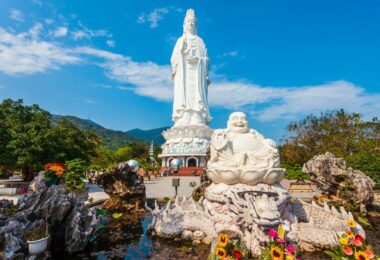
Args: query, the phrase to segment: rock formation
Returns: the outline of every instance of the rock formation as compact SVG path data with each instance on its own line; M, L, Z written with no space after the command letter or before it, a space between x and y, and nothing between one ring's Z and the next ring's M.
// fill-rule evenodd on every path
M122 210L128 210L135 209L136 204L143 206L145 202L146 198L145 191L145 186L143 183L143 178L131 169L127 163L122 162L115 168L109 173L104 174L98 177L97 183L109 196L110 194L110 199L103 204L103 207L112 211L113 210L119 211Z
M302 172L310 174L311 181L312 181L323 191L341 198L349 200L358 205L361 213L364 214L367 212L366 207L372 203L374 196L373 188L375 184L372 180L361 171L352 169L353 168L347 166L347 163L344 159L335 157L332 153L327 152L324 154L315 156L303 165ZM344 190L347 190L349 194L345 197Z
M0 246L4 251L6 259L23 259L27 251L27 244L24 236L26 232L47 221L49 233L52 239L52 245L63 242L64 249L70 253L83 250L101 220L94 210L89 210L85 207L83 202L74 197L69 193L64 185L54 185L48 188L44 183L42 171L30 186L32 188L19 201L17 207L17 212L11 216L4 216L4 210L0 211L0 238L4 238L3 242L0 239ZM12 207L10 203L3 200L0 204L8 208ZM59 230L64 230L63 236L59 236Z

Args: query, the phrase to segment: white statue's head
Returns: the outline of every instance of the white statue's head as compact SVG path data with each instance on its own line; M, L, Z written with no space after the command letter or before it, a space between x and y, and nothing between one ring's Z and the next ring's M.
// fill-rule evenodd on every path
M195 14L193 9L188 9L186 13L186 14L183 25L184 30L184 34L188 33L196 35L197 33L196 19Z
M250 127L245 113L241 112L234 112L230 114L229 119L227 123L227 129L232 132L239 133L245 133L249 132Z

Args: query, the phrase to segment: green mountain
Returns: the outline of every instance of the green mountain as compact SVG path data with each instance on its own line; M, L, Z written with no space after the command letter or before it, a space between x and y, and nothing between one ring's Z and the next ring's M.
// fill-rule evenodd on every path
M170 127L163 127L161 128L154 129L148 130L144 130L138 129L138 128L127 131L128 134L133 137L142 140L147 141L149 142L153 140L153 141L156 146L158 145L162 145L165 141L164 137L162 136L162 132L168 129Z
M114 150L122 146L132 142L137 142L141 141L150 143L151 140L153 140L156 146L160 145L164 143L164 139L161 134L161 133L169 127L148 130L134 129L126 132L108 129L88 119L83 119L73 116L67 116L53 115L53 120L58 120L61 118L65 118L76 125L76 126L82 130L88 131L92 131L100 137L104 145Z

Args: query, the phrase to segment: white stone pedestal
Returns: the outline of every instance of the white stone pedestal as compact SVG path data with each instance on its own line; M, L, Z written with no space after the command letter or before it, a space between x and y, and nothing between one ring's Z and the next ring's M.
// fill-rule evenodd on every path
M170 167L170 161L174 159L181 159L183 163L183 167L206 167L206 155L209 145L210 140L213 130L207 126L197 125L191 125L189 126L181 126L173 127L163 132L163 135L166 140L165 144L162 145L163 152L159 156L162 160L162 167Z

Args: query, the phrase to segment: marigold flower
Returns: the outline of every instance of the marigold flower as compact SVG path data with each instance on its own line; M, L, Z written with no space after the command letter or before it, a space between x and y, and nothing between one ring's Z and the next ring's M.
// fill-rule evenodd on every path
M347 246L346 246L342 248L342 250L346 255L351 256L353 255L353 251L351 247Z
M352 227L350 228L355 228L357 224L354 220L347 220L347 226Z
M339 243L343 245L347 245L348 244L348 240L346 238L342 237L339 239Z
M357 234L352 241L352 242L354 245L359 247L363 245L364 239L361 235Z
M273 246L275 247L271 247L270 252L270 253L272 260L283 260L283 252L281 248L277 246Z
M350 230L347 230L345 233L346 236L351 239L352 238L354 237L354 233Z
M277 231L272 228L269 230L269 235L271 238L275 238L278 234Z
M218 241L218 245L221 247L225 247L228 243L229 239L227 234L223 233L222 232L219 236Z
M355 259L358 260L367 260L371 259L364 253L366 252L360 251L359 251L355 253Z
M294 256L290 254L285 256L285 260L294 260Z
M224 248L220 247L217 247L215 251L215 255L219 258L223 258L226 257L227 254Z

